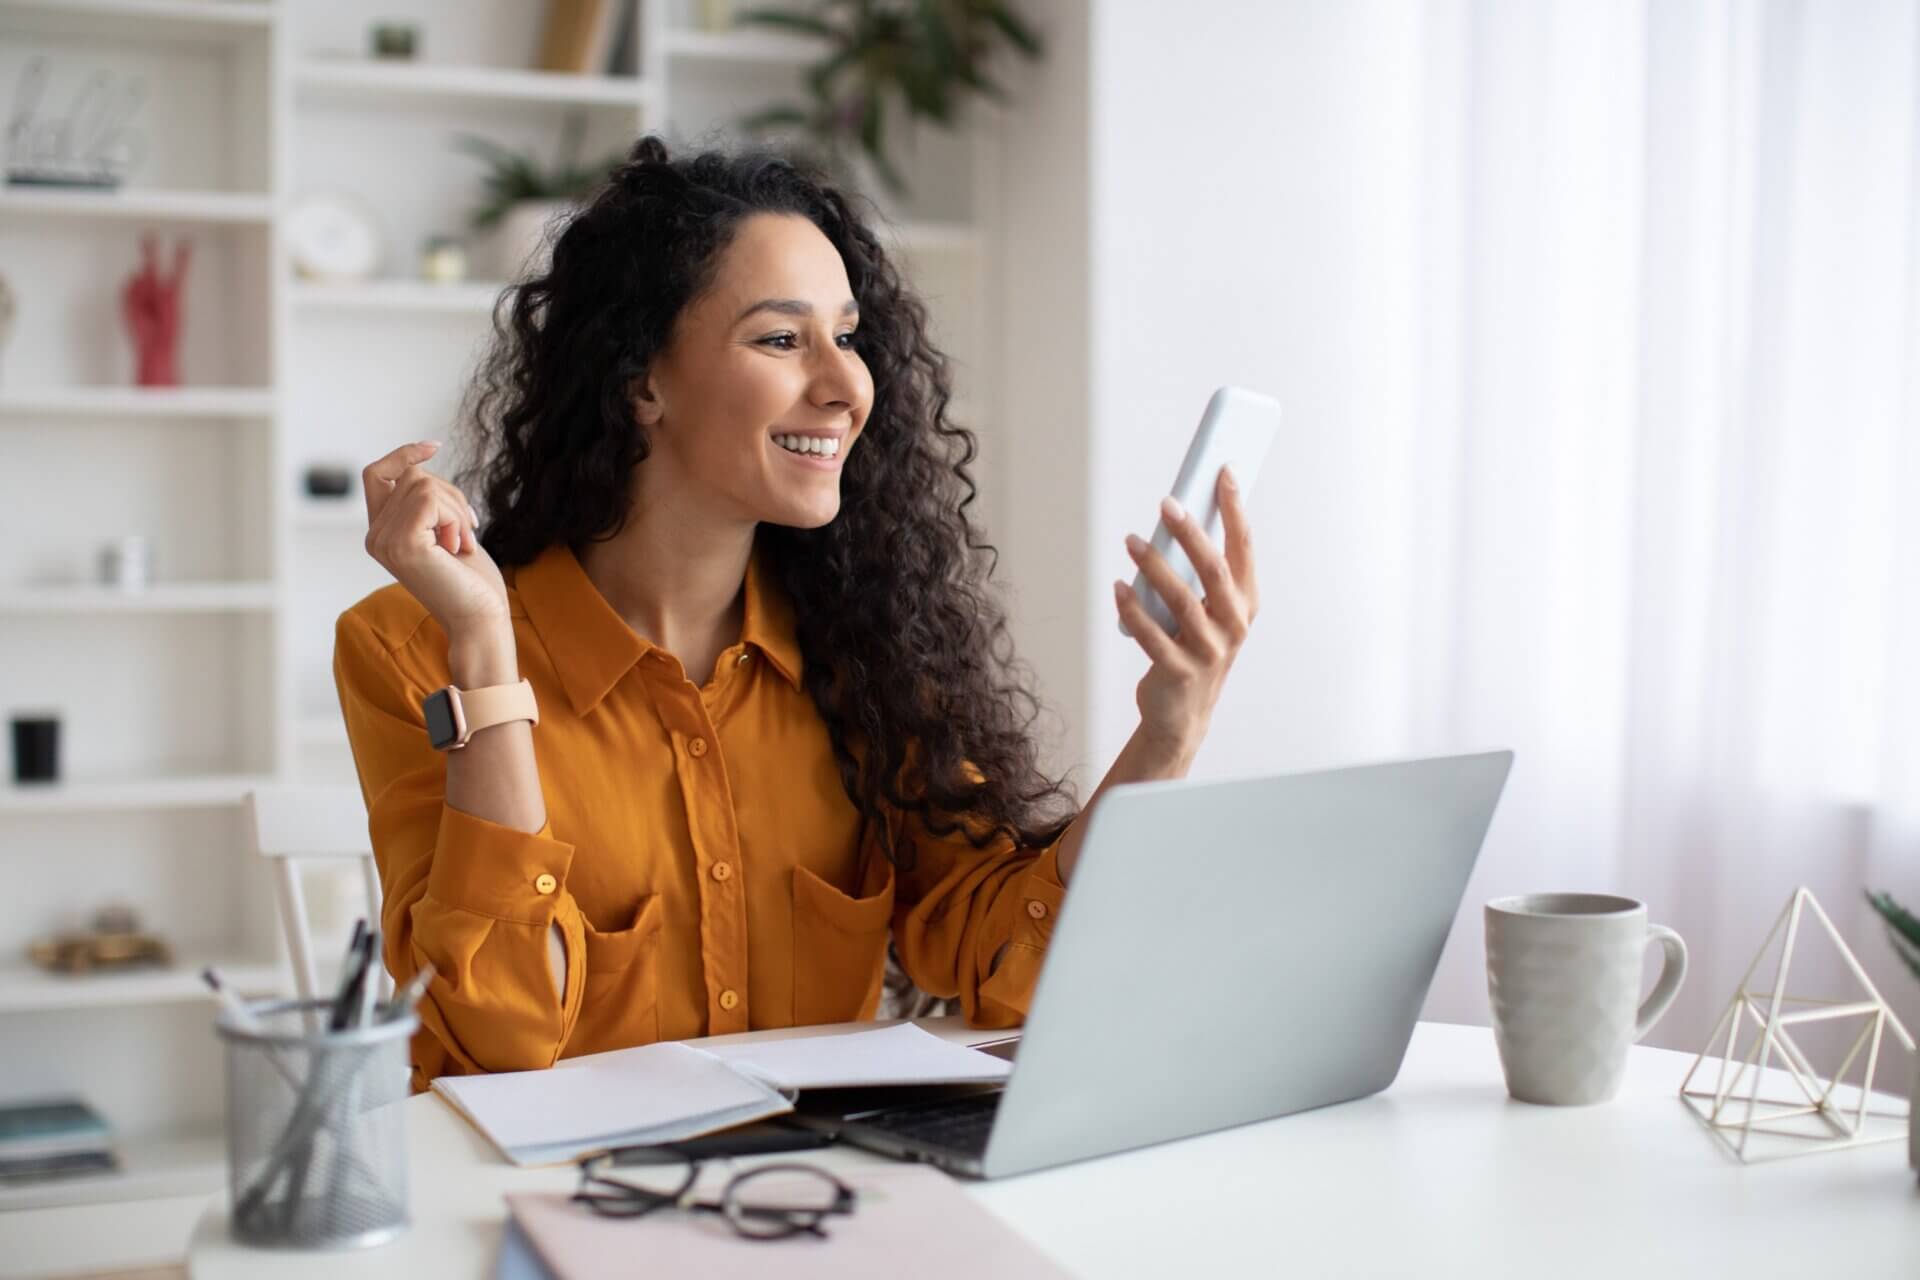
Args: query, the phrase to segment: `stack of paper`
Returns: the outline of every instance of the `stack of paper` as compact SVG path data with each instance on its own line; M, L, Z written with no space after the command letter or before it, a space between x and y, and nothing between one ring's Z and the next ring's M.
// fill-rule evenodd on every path
M803 1089L994 1082L1007 1078L1009 1062L940 1039L909 1022L878 1030L697 1048L674 1041L564 1060L548 1070L436 1079L433 1086L511 1160L522 1165L569 1162L587 1153L617 1147L678 1141L791 1111L793 1095Z

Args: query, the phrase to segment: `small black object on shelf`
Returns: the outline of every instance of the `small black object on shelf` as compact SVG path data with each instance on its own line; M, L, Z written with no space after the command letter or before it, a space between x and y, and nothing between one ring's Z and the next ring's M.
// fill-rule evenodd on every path
M415 57L418 44L417 26L409 23L393 22L380 22L373 25L370 32L371 52L375 58L409 60Z
M53 783L59 780L59 752L60 722L57 716L50 713L15 714L11 720L14 780L18 783Z
M306 468L303 476L308 496L327 498L345 497L350 493L352 484L352 472L345 467L326 465L313 465Z

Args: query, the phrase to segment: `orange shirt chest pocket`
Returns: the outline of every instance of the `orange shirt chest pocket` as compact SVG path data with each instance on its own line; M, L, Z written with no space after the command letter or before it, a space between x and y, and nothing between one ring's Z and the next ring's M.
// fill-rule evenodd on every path
M657 955L663 916L662 896L650 893L639 902L625 928L599 930L583 915L586 972L576 1030L567 1047L567 1057L654 1042L659 1039L660 968Z
M869 849L853 894L840 889L803 865L793 867L793 991L795 1023L804 1025L873 1018L880 998L896 888L893 864L878 849Z

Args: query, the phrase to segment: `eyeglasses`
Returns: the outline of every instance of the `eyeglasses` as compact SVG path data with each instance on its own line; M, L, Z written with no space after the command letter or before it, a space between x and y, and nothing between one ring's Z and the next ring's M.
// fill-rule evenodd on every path
M831 1215L852 1215L858 1199L853 1189L822 1168L795 1162L764 1164L740 1172L728 1181L717 1201L702 1201L691 1198L702 1167L699 1161L689 1160L676 1185L667 1190L668 1178L651 1188L607 1173L612 1158L605 1154L580 1160L581 1185L571 1198L603 1217L637 1219L667 1207L721 1216L741 1237L762 1242L804 1234L825 1238L824 1221Z

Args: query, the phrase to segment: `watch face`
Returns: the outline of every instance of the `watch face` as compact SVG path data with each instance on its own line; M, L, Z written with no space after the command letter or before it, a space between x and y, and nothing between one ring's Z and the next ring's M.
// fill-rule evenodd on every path
M431 745L437 749L446 749L458 738L458 731L449 692L444 688L429 694L422 704Z

